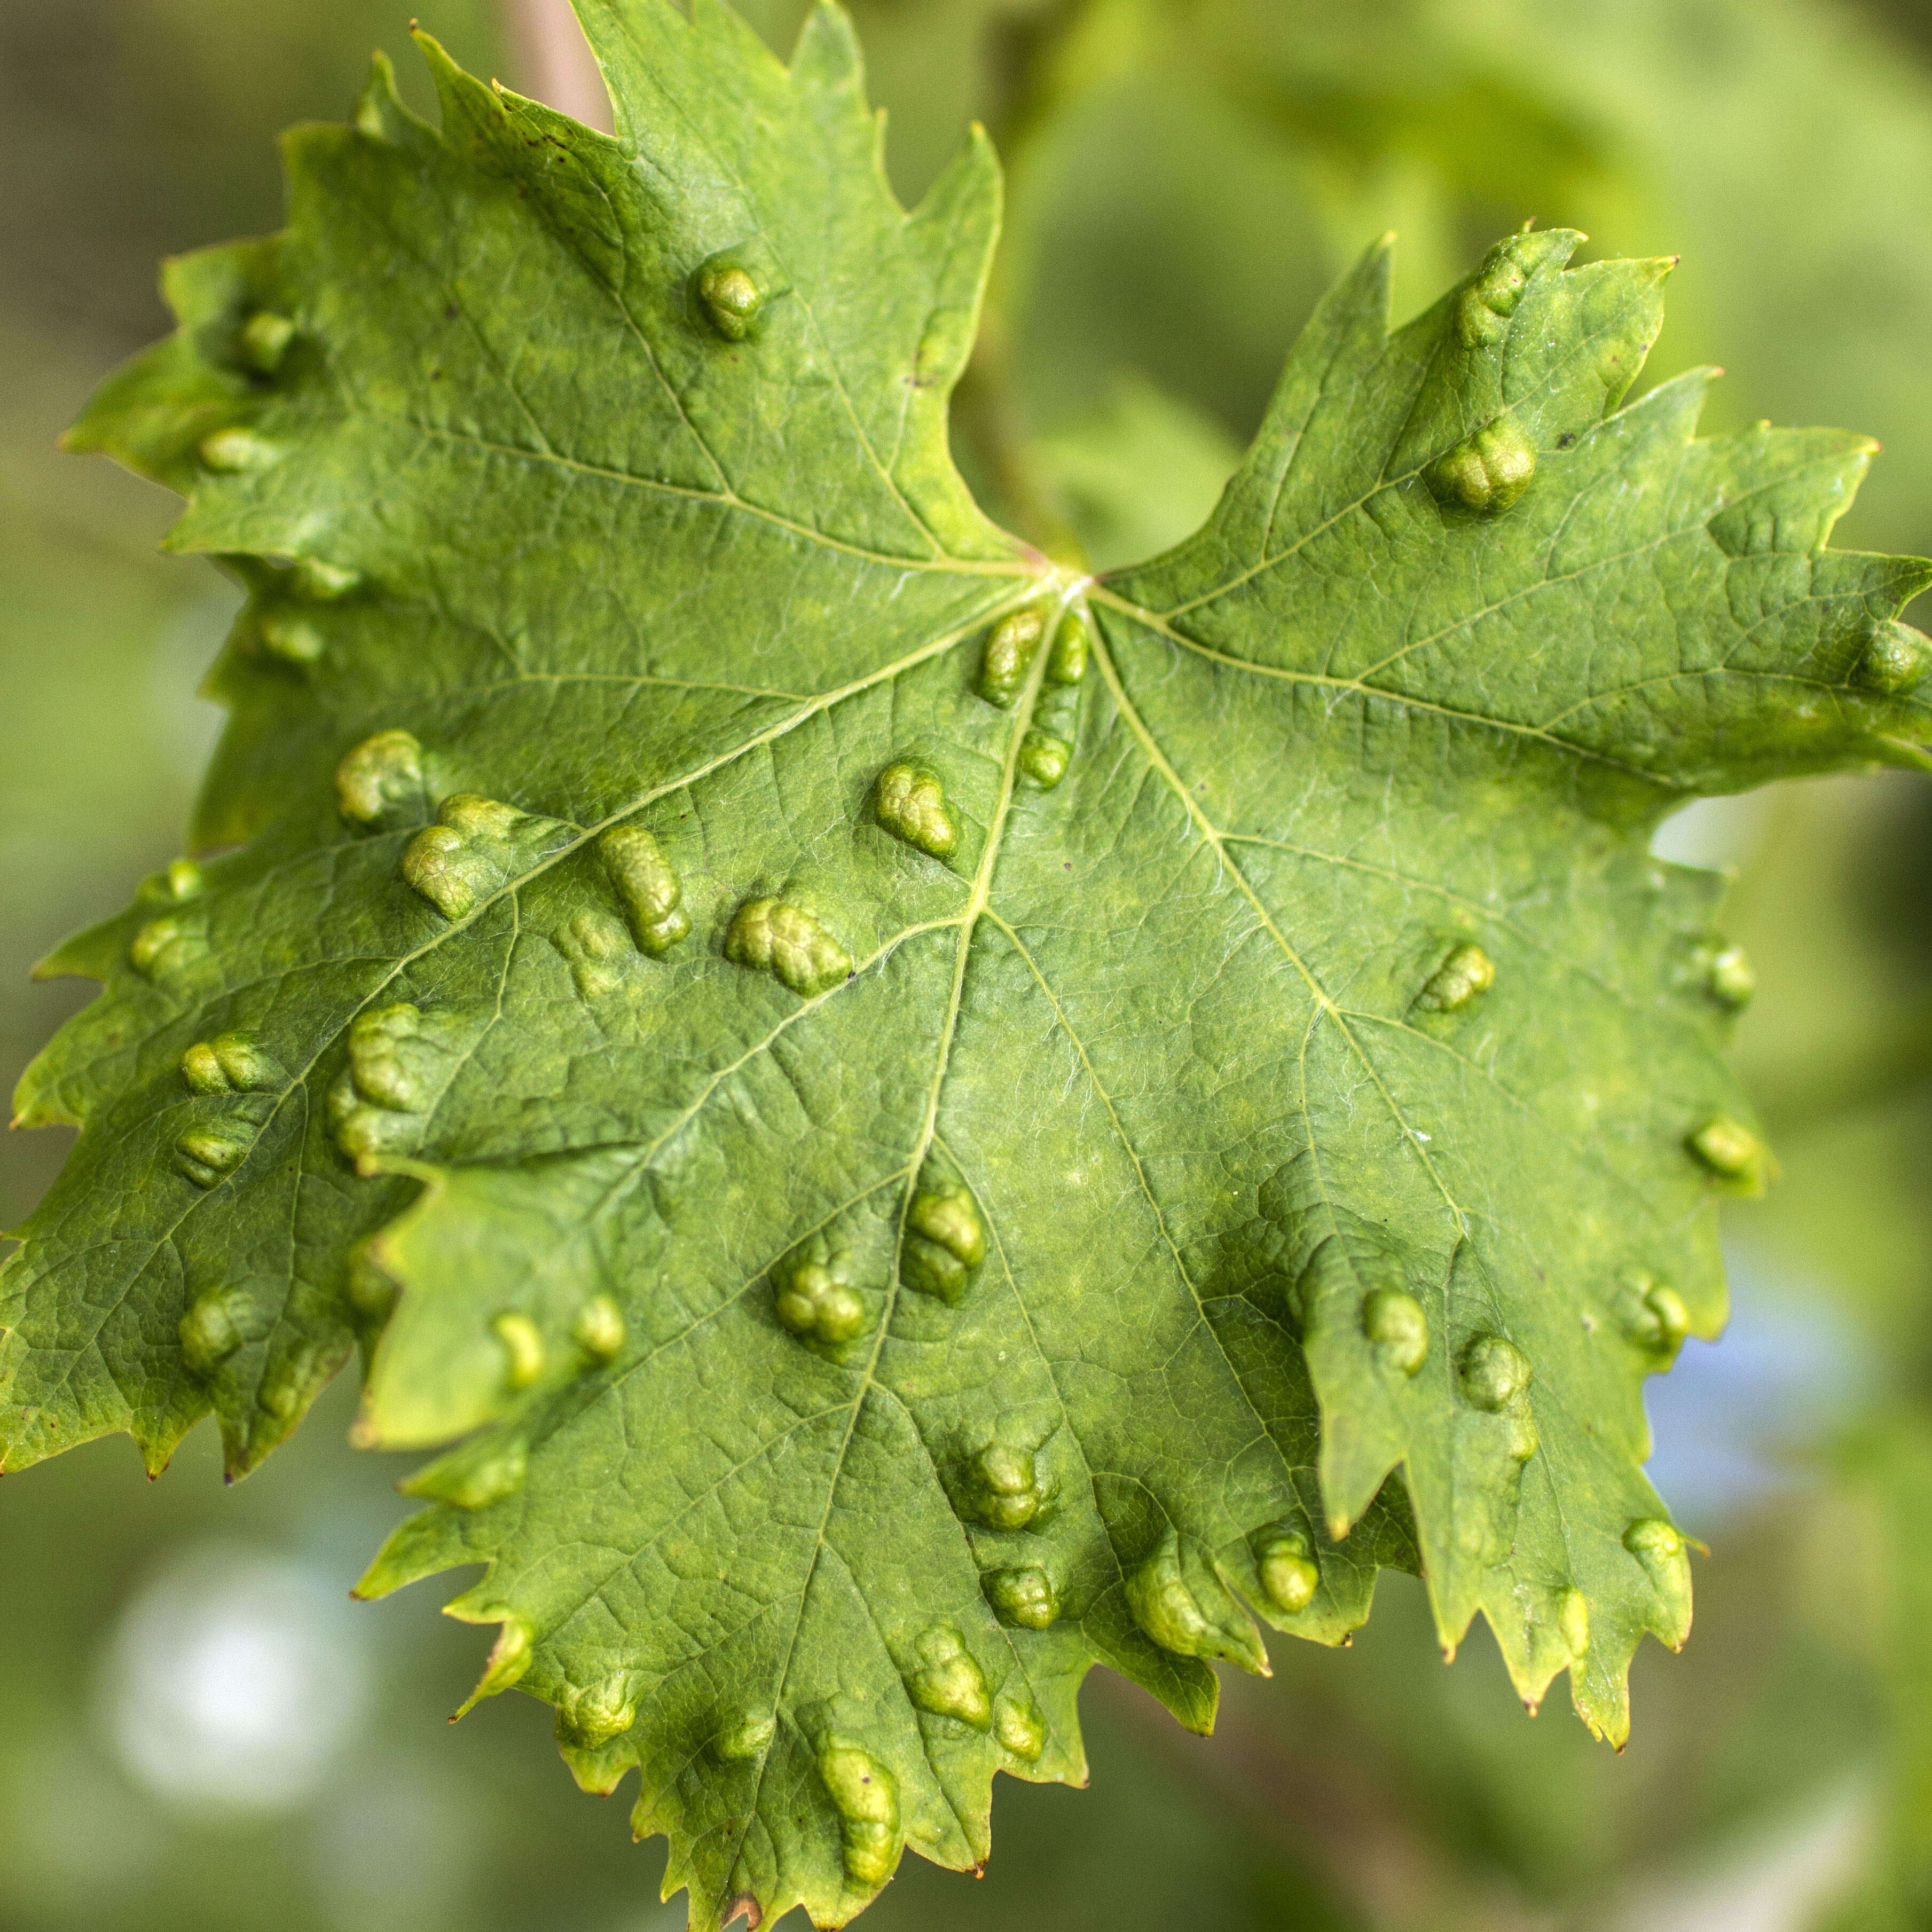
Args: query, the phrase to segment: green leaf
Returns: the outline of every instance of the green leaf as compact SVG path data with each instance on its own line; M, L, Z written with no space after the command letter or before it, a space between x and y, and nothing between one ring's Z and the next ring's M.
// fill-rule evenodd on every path
M556 1704L564 1755L593 1790L641 1768L638 1829L665 1832L700 1928L794 1905L840 1923L888 1878L903 1846L960 1868L986 1857L992 1774L1080 1780L1078 1684L1106 1662L1205 1730L1220 1659L1265 1667L1254 1622L1333 1643L1364 1619L1378 1566L1421 1564L1445 1645L1483 1612L1528 1700L1566 1667L1585 1719L1621 1741L1635 1644L1688 1628L1688 1557L1646 1480L1641 1380L1723 1318L1712 1205L1769 1172L1720 1053L1743 976L1712 927L1718 881L1652 861L1649 830L1676 803L1787 772L1921 758L1920 640L1894 618L1932 567L1826 549L1870 446L1829 431L1694 440L1696 380L1616 410L1658 327L1663 263L1564 268L1574 235L1513 236L1437 308L1390 336L1383 249L1335 291L1299 343L1258 442L1202 532L1156 562L1099 581L1054 566L986 522L950 466L946 401L970 347L998 214L995 164L977 138L909 215L890 196L844 16L822 6L787 70L716 1L581 0L619 115L614 140L460 74L428 40L442 130L409 117L381 66L351 125L292 135L288 231L173 266L180 333L112 380L74 434L188 496L174 545L221 558L250 596L213 682L233 715L199 814L190 861L49 964L108 982L26 1077L22 1118L81 1122L80 1145L4 1277L4 1466L126 1428L154 1466L211 1409L238 1474L280 1440L359 1339L369 1352L358 1440L446 1449L362 1589L481 1563L452 1614L501 1630L478 1695L518 1685Z

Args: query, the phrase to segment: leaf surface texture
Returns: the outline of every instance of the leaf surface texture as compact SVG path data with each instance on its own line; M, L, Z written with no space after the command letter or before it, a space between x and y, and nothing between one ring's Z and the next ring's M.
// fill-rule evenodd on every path
M1826 548L1872 446L1826 430L1696 439L1697 377L1619 406L1660 325L1664 262L1568 263L1574 234L1512 236L1435 308L1390 334L1386 249L1372 251L1304 332L1258 440L1205 528L1163 558L1096 580L1045 560L980 514L950 462L946 400L970 350L999 214L997 165L977 137L909 214L892 200L844 17L816 12L788 70L715 1L579 0L619 112L614 140L460 74L428 39L442 126L412 120L379 69L352 124L292 134L289 229L172 266L179 333L112 380L74 434L188 496L174 546L218 556L251 594L213 681L232 715L185 862L49 964L107 982L26 1077L22 1117L82 1124L80 1148L0 1283L4 1466L126 1429L154 1467L212 1410L236 1474L256 1465L361 1342L366 1443L443 1449L364 1589L482 1564L453 1613L501 1628L481 1693L517 1684L556 1704L566 1756L593 1790L640 1768L638 1828L667 1832L699 1928L792 1906L842 1923L887 1879L903 1846L962 1868L987 1856L992 1774L1082 1779L1076 1688L1105 1662L1206 1729L1219 1660L1265 1665L1255 1622L1334 1642L1365 1618L1378 1567L1420 1567L1447 1644L1484 1613L1531 1701L1565 1669L1586 1720L1621 1742L1635 1645L1688 1630L1688 1558L1646 1479L1641 1379L1724 1318L1713 1200L1769 1170L1720 1051L1749 975L1714 926L1718 881L1651 859L1651 829L1687 798L1849 764L1919 760L1921 640L1894 621L1926 568Z

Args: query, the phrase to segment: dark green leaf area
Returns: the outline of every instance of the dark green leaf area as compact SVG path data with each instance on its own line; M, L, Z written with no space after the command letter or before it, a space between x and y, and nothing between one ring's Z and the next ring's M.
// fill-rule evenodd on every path
M1750 973L1714 927L1718 881L1653 861L1649 832L1678 802L1793 771L1921 758L1922 640L1895 620L1926 567L1826 549L1870 446L1828 431L1694 440L1695 382L1618 407L1660 324L1662 263L1565 267L1574 236L1511 236L1438 306L1392 335L1378 250L1310 323L1256 446L1202 532L1156 562L1100 580L1048 562L985 521L950 465L945 410L970 344L998 216L998 171L977 140L910 214L888 194L844 17L821 8L787 70L713 1L581 0L619 113L614 140L458 74L430 42L442 130L407 116L380 68L351 125L292 135L288 231L174 265L179 333L112 380L74 434L188 496L176 546L214 555L250 594L213 680L232 715L199 814L199 850L48 964L107 983L27 1076L22 1117L82 1124L80 1148L0 1284L0 1444L8 1467L126 1428L154 1467L212 1410L236 1474L255 1466L359 1343L367 1373L359 1441L442 1451L364 1590L482 1564L454 1612L500 1628L478 1696L517 1685L555 1704L565 1756L593 1790L639 1767L638 1828L668 1833L700 1928L803 1905L828 1924L859 1910L907 1847L961 1868L986 1856L991 1775L1082 1778L1076 1690L1104 1662L1205 1729L1220 1661L1266 1666L1256 1623L1334 1643L1364 1618L1378 1567L1420 1567L1445 1644L1486 1615L1527 1700L1566 1670L1585 1720L1621 1741L1635 1645L1688 1630L1688 1556L1647 1480L1641 1382L1724 1318L1713 1206L1772 1171L1720 1055Z

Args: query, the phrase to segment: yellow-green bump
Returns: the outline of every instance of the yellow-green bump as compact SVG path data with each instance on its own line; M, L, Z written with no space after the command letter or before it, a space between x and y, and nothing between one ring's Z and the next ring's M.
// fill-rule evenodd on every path
M1300 1530L1281 1526L1265 1532L1256 1540L1256 1558L1263 1592L1271 1606L1284 1615L1295 1615L1306 1609L1318 1592L1321 1575L1309 1537Z
M754 898L740 906L727 934L724 949L727 958L738 964L770 973L795 993L807 998L816 996L846 979L854 969L850 956L830 932L811 913L775 898Z
M921 1664L908 1681L908 1692L915 1706L928 1714L951 1718L981 1732L988 1729L992 1718L991 1701L983 1671L966 1649L956 1630L940 1626L923 1634L916 1646Z
M1490 989L1495 980L1495 964L1482 948L1468 942L1454 947L1417 997L1417 1004L1430 1010L1453 1012L1462 1010Z
M278 445L250 428L234 427L214 432L202 440L197 451L202 466L215 473L238 475L262 471L278 462L282 452Z
M1511 240L1506 240L1490 250L1457 300L1456 322L1459 339L1466 349L1496 347L1508 338L1510 319L1520 304L1527 284L1527 275L1515 255Z
M272 310L261 310L251 315L239 332L238 344L243 361L251 368L262 375L273 375L280 368L297 331L291 318Z
M239 1348L243 1340L241 1303L232 1291L206 1294L193 1302L178 1322L177 1333L184 1364L193 1375L205 1378L212 1375L221 1364Z
M1511 416L1504 413L1449 450L1424 469L1424 481L1438 502L1480 514L1495 514L1512 506L1527 488L1538 465L1536 449Z
M1690 1316L1683 1299L1672 1286L1645 1273L1635 1277L1630 1286L1630 1307L1626 1324L1630 1339L1640 1347L1652 1352L1674 1354L1689 1332Z
M193 1128L182 1135L176 1142L177 1162L183 1174L203 1189L210 1189L242 1164L254 1144L254 1133L217 1126Z
M350 1249L345 1292L351 1310L359 1322L371 1324L385 1322L392 1311L399 1286L378 1261L373 1240L364 1240Z
M1923 679L1932 661L1932 641L1922 633L1898 621L1888 620L1875 625L1857 663L1855 674L1859 683L1886 696L1903 695L1914 688Z
M506 843L524 820L524 814L508 804L476 794L459 793L442 800L436 823L416 833L404 851L399 869L404 880L452 922L464 917L502 883L506 871L503 853Z
M363 581L362 572L353 567L339 566L319 558L304 557L295 562L290 580L290 587L296 597L310 602L334 602L346 596L358 588Z
M941 780L927 769L908 763L896 763L883 769L874 783L874 814L882 828L920 850L940 860L951 856L958 845L958 828L946 802Z
M1061 1608L1058 1593L1046 1570L1035 1565L994 1569L982 1578L982 1588L991 1606L1002 1624L1036 1630L1048 1629L1058 1620Z
M280 1066L250 1034L233 1030L190 1046L183 1054L180 1068L188 1087L198 1094L212 1095L266 1090L280 1085L285 1076Z
M492 1436L467 1444L418 1473L403 1486L406 1493L469 1510L478 1510L519 1492L527 1478L528 1447L520 1436Z
M755 332L766 301L766 293L750 268L734 252L725 250L706 259L697 272L692 284L710 324L718 335L733 344L744 342Z
M979 688L982 698L1001 708L1011 708L1024 685L1044 636L1046 613L1036 606L1010 614L994 626L988 638L982 660Z
M597 851L638 947L652 957L661 957L689 933L692 922L683 907L681 880L653 834L638 826L620 826L605 832L597 841Z
M533 1384L542 1374L546 1352L542 1333L528 1316L516 1310L498 1314L490 1325L503 1348L506 1358L506 1380L512 1390L523 1390Z
M1012 1756L1029 1765L1039 1760L1046 1738L1045 1721L1036 1706L1025 1698L1003 1694L995 1701L993 1732L1001 1748Z
M774 1307L778 1320L790 1334L832 1346L853 1340L870 1326L870 1311L864 1297L832 1267L808 1260L782 1268L776 1278Z
M1522 1351L1504 1337L1490 1333L1475 1336L1465 1347L1460 1366L1461 1386L1471 1405L1492 1413L1500 1413L1528 1389L1532 1377L1532 1364Z
M318 662L324 653L325 640L316 626L306 619L284 611L266 615L258 623L257 632L262 649L273 657L292 665L304 667Z
M200 962L209 952L205 923L199 915L170 915L153 920L140 928L129 948L129 962L134 970L152 982L159 982Z
M730 1718L712 1740L712 1752L721 1762L729 1763L749 1762L763 1756L776 1736L776 1720L769 1712L746 1711Z
M1426 1361L1430 1348L1426 1316L1417 1298L1397 1288L1382 1288L1371 1292L1364 1299L1361 1316L1363 1334L1376 1347L1382 1360L1406 1376L1414 1376Z
M960 1486L964 1513L989 1528L1011 1531L1038 1527L1051 1516L1058 1487L1049 1472L1042 1471L1036 1451L1029 1448L994 1442L982 1449L968 1462Z
M1735 1011L1741 1010L1751 1000L1756 987L1756 974L1743 949L1733 946L1720 949L1712 958L1707 982L1711 994L1721 1004Z
M1706 1120L1687 1136L1685 1146L1695 1159L1714 1176L1754 1188L1760 1186L1767 1178L1770 1163L1768 1151L1755 1132L1729 1116L1715 1115Z
M1666 1641L1680 1648L1690 1624L1692 1589L1688 1554L1684 1538L1672 1524L1660 1518L1636 1519L1628 1526L1622 1540L1625 1548L1642 1568L1652 1585L1666 1620Z
M900 1849L899 1814L896 1781L890 1771L854 1738L834 1733L821 1740L818 1754L819 1772L841 1822L844 1868L854 1883L869 1888L881 1886L892 1875Z
M1081 611L1070 609L1063 617L1055 631L1045 674L1048 682L1063 686L1078 686L1086 675L1090 652L1090 640L1088 621Z
M396 728L379 732L362 741L346 754L336 768L335 782L339 812L344 820L364 826L377 826L389 814L400 808L419 810L425 798L422 746L407 730Z
M624 1318L615 1300L609 1294L600 1294L592 1298L580 1311L573 1328L573 1337L579 1346L596 1361L607 1362L615 1358L623 1347L627 1332Z
M332 1085L326 1100L331 1132L340 1152L366 1172L383 1156L412 1152L418 1146L446 1058L442 1039L452 1024L447 1016L426 1016L410 1003L400 1002L358 1016L350 1030L348 1063Z
M635 1700L628 1678L622 1673L616 1673L588 1686L566 1686L560 1697L556 1730L560 1743L583 1749L598 1750L630 1728L635 1721Z
M918 1192L908 1210L902 1263L902 1276L909 1286L954 1304L962 1297L986 1252L984 1229L972 1194L956 1182Z
M1235 1609L1240 1626L1234 1628L1209 1615L1184 1575L1178 1536L1170 1531L1153 1554L1127 1577L1124 1591L1130 1612L1143 1633L1162 1648L1178 1655L1226 1659L1253 1671L1266 1669L1265 1653L1245 1615Z
M1588 1650L1591 1634L1589 1606L1587 1599L1581 1590L1571 1586L1562 1593L1558 1605L1558 1626L1572 1662L1581 1661Z
M1018 767L1022 774L1041 790L1052 790L1064 776L1071 760L1072 746L1066 741L1042 730L1030 728L1023 734L1017 758Z

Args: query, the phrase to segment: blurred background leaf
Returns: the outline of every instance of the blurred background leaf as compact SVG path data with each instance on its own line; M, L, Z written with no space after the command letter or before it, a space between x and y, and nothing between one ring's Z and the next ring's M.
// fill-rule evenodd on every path
M1279 1645L1272 1684L1232 1684L1218 1738L1188 1738L1117 1682L1091 1682L1092 1792L1001 1785L994 1862L982 1882L910 1867L868 1921L884 1932L1030 1926L1454 1932L1862 1932L1932 1923L1932 791L1898 777L1828 782L1696 808L1660 836L1670 856L1738 870L1730 921L1761 977L1740 1050L1784 1162L1784 1186L1733 1216L1734 1326L1651 1388L1659 1484L1712 1546L1688 1652L1640 1657L1632 1747L1612 1758L1564 1715L1522 1713L1485 1637L1444 1668L1414 1587L1387 1579L1374 1622L1346 1654ZM1932 8L1909 0L854 0L897 186L916 196L979 117L1008 159L1010 216L984 344L955 421L962 464L1002 514L1075 539L1104 568L1177 540L1210 507L1316 295L1377 234L1400 231L1398 308L1414 310L1523 220L1586 228L1594 253L1683 255L1647 380L1720 358L1712 428L1767 417L1864 429L1888 444L1842 540L1932 550ZM444 1729L479 1666L479 1640L413 1597L352 1610L342 1593L402 1504L392 1462L348 1451L349 1389L273 1465L230 1492L200 1436L152 1490L125 1442L104 1442L4 1484L0 1529L0 1931L670 1932L682 1910L655 1904L659 1852L627 1844L620 1810L580 1798L550 1748L538 1706L506 1697ZM170 501L117 472L56 456L52 441L104 369L166 326L153 287L160 255L277 223L276 130L343 112L376 44L394 51L419 107L404 4L355 0L4 0L0 26L0 702L10 738L0 774L0 1052L10 1077L87 988L26 982L31 961L172 856L218 716L192 695L234 601L208 566L159 555ZM556 0L414 0L464 63L598 120L604 104ZM50 1132L0 1146L0 1209L16 1222L52 1176L64 1137ZM803 0L747 0L760 32L787 47Z

